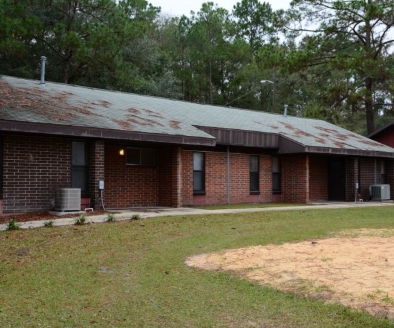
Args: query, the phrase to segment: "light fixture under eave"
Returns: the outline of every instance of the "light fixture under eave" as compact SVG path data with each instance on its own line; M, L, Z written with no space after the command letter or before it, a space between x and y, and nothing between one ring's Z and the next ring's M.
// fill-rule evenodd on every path
M119 153L122 157L124 154L124 149L120 149L119 152Z

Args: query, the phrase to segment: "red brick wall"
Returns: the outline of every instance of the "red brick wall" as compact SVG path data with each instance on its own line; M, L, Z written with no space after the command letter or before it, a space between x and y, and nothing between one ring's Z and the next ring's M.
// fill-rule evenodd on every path
M158 171L157 166L150 167L146 166L126 166L126 155L122 156L118 154L121 147L114 145L105 145L105 189L104 194L105 206L108 208L120 208L146 206L156 206L158 203Z
M157 154L158 160L158 205L162 206L181 207L181 185L180 187L181 179L181 152L180 147L175 147L171 148L165 148L158 150Z
M119 146L108 144L104 146L104 141L92 141L90 145L90 196L95 207L100 207L97 184L99 180L105 179L104 201L107 208L115 208L145 206L180 206L210 204L225 204L227 200L227 155L225 151L206 151L206 195L193 196L193 151L182 150L178 147L168 147L157 149L157 165L153 167L133 166L126 166L126 156L119 156ZM4 212L22 212L48 210L53 206L56 188L70 187L71 179L71 139L34 136L4 136L4 167L3 204ZM282 192L282 202L306 202L310 200L327 199L327 159L305 155L281 156ZM230 153L230 203L255 203L272 201L272 158L268 155L260 155L260 195L251 195L249 191L249 153ZM354 185L357 180L358 170L360 170L360 186L362 199L369 200L369 185L384 183L381 179L381 159L376 159L376 182L375 178L375 160L371 158L360 158L360 169L357 158L348 157L346 163L347 200L354 200ZM386 161L386 172L388 181L393 188L394 174L394 161Z
M381 178L381 164L384 159L376 158L376 166L374 158L360 158L359 164L360 168L360 188L361 198L365 200L369 200L370 193L369 186L375 184L380 184L384 182ZM389 180L386 182L390 183L392 161L388 160L386 166L386 173ZM391 185L391 199L393 194L393 185Z
M151 167L126 165L126 155L123 156L119 155L119 150L126 147L109 144L105 146L105 189L104 193L105 205L108 208L121 208L132 207L155 206L166 206L177 207L181 206L180 192L181 188L180 183L181 166L180 151L179 147L166 147L157 149L156 158L156 165Z
M90 196L91 206L96 209L100 209L102 206L100 196L100 192L98 188L98 184L100 180L105 182L104 169L105 171L104 162L105 155L104 150L104 141L92 141L89 146L89 181Z
M182 150L181 155L182 166L181 170L182 178L182 187L181 191L182 201L182 206L195 205L205 205L205 197L200 197L194 200L193 193L193 151L186 151Z
M282 156L281 160L282 180L282 199L284 202L295 203L304 203L309 201L309 190L307 181L309 173L308 155L293 155L291 156Z
M314 201L319 200L328 200L328 171L327 173L328 167L328 162L327 158L319 157L309 157L309 199Z
M206 190L206 195L205 200L206 204L225 204L227 198L226 175L226 154L224 153L207 152L205 159L205 170L206 182L205 186ZM236 179L233 174L231 181L230 189L235 191L244 188L245 182L245 177L238 177L242 174L239 171ZM234 166L233 161L234 156L230 156L230 161ZM236 202L232 194L232 203ZM243 170L240 168L241 172Z
M182 202L183 206L192 205L227 204L227 153L223 152L214 152L210 151L205 153L205 166L206 182L205 195L193 195L193 151L182 151ZM230 203L247 203L270 202L272 199L272 165L270 156L260 156L260 195L251 195L249 189L249 154L230 153Z
M390 186L390 193L391 199L394 199L394 161L390 159L385 161L386 163L386 167L387 181L386 181Z
M62 138L30 136L4 136L4 156L3 209L4 213L17 212L25 212L47 210L53 207L56 190L59 188L70 187L71 179L71 141Z

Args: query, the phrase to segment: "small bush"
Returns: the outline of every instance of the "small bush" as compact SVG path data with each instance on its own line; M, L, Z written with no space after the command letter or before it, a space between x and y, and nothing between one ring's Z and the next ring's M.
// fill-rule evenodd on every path
M75 219L75 225L84 225L86 222L86 214L81 214L80 216Z
M114 215L115 214L107 214L107 216L106 221L108 222L112 222L116 221L116 219Z
M140 220L140 215L138 214L134 214L131 218L131 220Z
M20 227L13 218L12 220L11 218L7 224L7 230L16 230L20 229Z
M44 222L44 227L49 227L47 228L52 227L54 226L54 222L55 221L52 220Z

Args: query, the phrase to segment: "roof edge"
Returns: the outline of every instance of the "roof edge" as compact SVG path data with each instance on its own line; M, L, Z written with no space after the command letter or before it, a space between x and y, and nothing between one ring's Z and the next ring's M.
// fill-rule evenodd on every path
M349 149L332 148L318 147L306 147L305 150L306 153L324 154L341 155L347 155L358 156L371 157L394 158L394 152L386 152L369 150Z
M75 137L97 138L106 139L128 140L133 141L142 141L177 144L193 145L214 146L216 145L216 138L193 137L181 135L154 134L148 133L104 129L85 127L79 127L64 125L59 125L39 123L12 121L0 121L0 131L5 132L28 133L47 135L51 135Z
M376 135L385 130L389 127L393 125L394 125L394 122L390 122L384 125L380 128L376 130L367 136L369 138L370 138Z

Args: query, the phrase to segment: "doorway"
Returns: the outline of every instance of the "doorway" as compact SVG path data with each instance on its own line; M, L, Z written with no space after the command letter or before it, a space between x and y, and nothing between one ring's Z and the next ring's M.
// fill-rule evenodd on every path
M328 200L345 201L346 199L346 181L345 164L345 160L340 158L335 158L333 159L329 159L328 164Z

